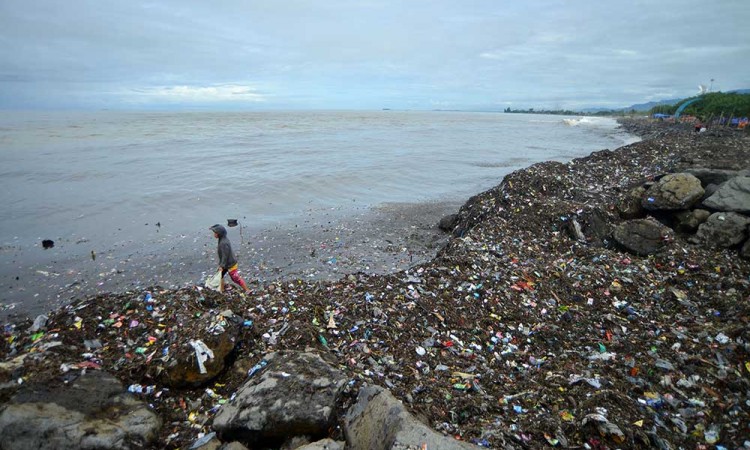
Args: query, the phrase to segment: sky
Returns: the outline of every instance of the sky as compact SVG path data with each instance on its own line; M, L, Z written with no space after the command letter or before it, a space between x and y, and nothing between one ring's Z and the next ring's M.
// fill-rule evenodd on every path
M750 88L750 0L618 0L332 0L112 1L90 0L0 0L0 109L168 109L172 110L409 109L501 110L507 107L568 109L625 107L631 104L696 95L700 83L714 91Z

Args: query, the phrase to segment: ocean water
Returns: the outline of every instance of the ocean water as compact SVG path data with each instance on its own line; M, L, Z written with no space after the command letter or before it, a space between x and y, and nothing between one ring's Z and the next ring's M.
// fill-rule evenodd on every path
M470 196L497 185L507 173L543 160L566 161L605 148L613 149L635 140L620 130L613 119L489 113L376 111L370 112L118 112L105 111L82 113L0 112L0 187L4 207L0 220L0 282L9 283L21 272L45 272L55 262L84 258L94 248L114 259L124 259L137 248L144 254L174 250L185 239L199 240L206 236L208 226L237 218L248 234L268 229L285 230L311 218L334 211L340 218L389 203L462 202ZM42 251L41 240L54 239L57 251ZM33 284L20 288L27 296L34 293Z
M504 174L541 160L568 160L600 149L618 147L631 138L617 131L614 120L583 118L573 127L557 116L444 112L380 112L199 113L0 113L0 186L5 206L0 222L0 245L31 245L41 238L77 236L85 229L87 239L105 238L118 228L157 222L187 233L208 223L243 217L255 226L291 222L303 211L338 207L372 205L389 202L416 202L464 198L498 184Z

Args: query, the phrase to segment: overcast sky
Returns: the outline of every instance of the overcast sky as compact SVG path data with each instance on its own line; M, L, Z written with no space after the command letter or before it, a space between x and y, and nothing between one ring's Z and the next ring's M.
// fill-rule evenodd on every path
M0 0L0 109L64 108L193 109L464 109L617 107L654 100L696 95L700 83L719 91L750 87L750 0L650 0L646 1L580 0L484 0L282 0L164 1Z

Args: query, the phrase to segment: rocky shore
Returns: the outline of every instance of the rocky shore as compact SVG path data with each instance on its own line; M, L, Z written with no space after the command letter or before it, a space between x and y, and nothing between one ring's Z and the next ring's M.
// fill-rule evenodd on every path
M335 281L288 280L253 285L252 294L220 294L198 287L127 292L80 299L46 317L5 326L0 367L0 448L353 448L719 448L750 448L750 242L750 136L729 129L695 133L685 126L626 120L622 125L645 140L613 151L604 150L566 164L548 161L507 175L499 186L470 199L455 215L440 222L453 236L434 259L389 275L352 274Z

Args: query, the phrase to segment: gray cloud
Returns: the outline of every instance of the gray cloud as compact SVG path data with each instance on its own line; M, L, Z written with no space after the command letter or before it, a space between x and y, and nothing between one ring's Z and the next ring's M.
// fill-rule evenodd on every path
M175 2L17 1L0 2L0 107L104 107L197 106L265 108L388 107L431 108L436 106L458 108L503 107L507 105L548 107L619 106L653 99L694 95L697 85L716 78L715 89L747 88L750 65L750 2L726 0L708 3L692 0L648 2L536 1L502 5L496 1L354 1L350 0L262 2L228 1L212 4L195 0Z

